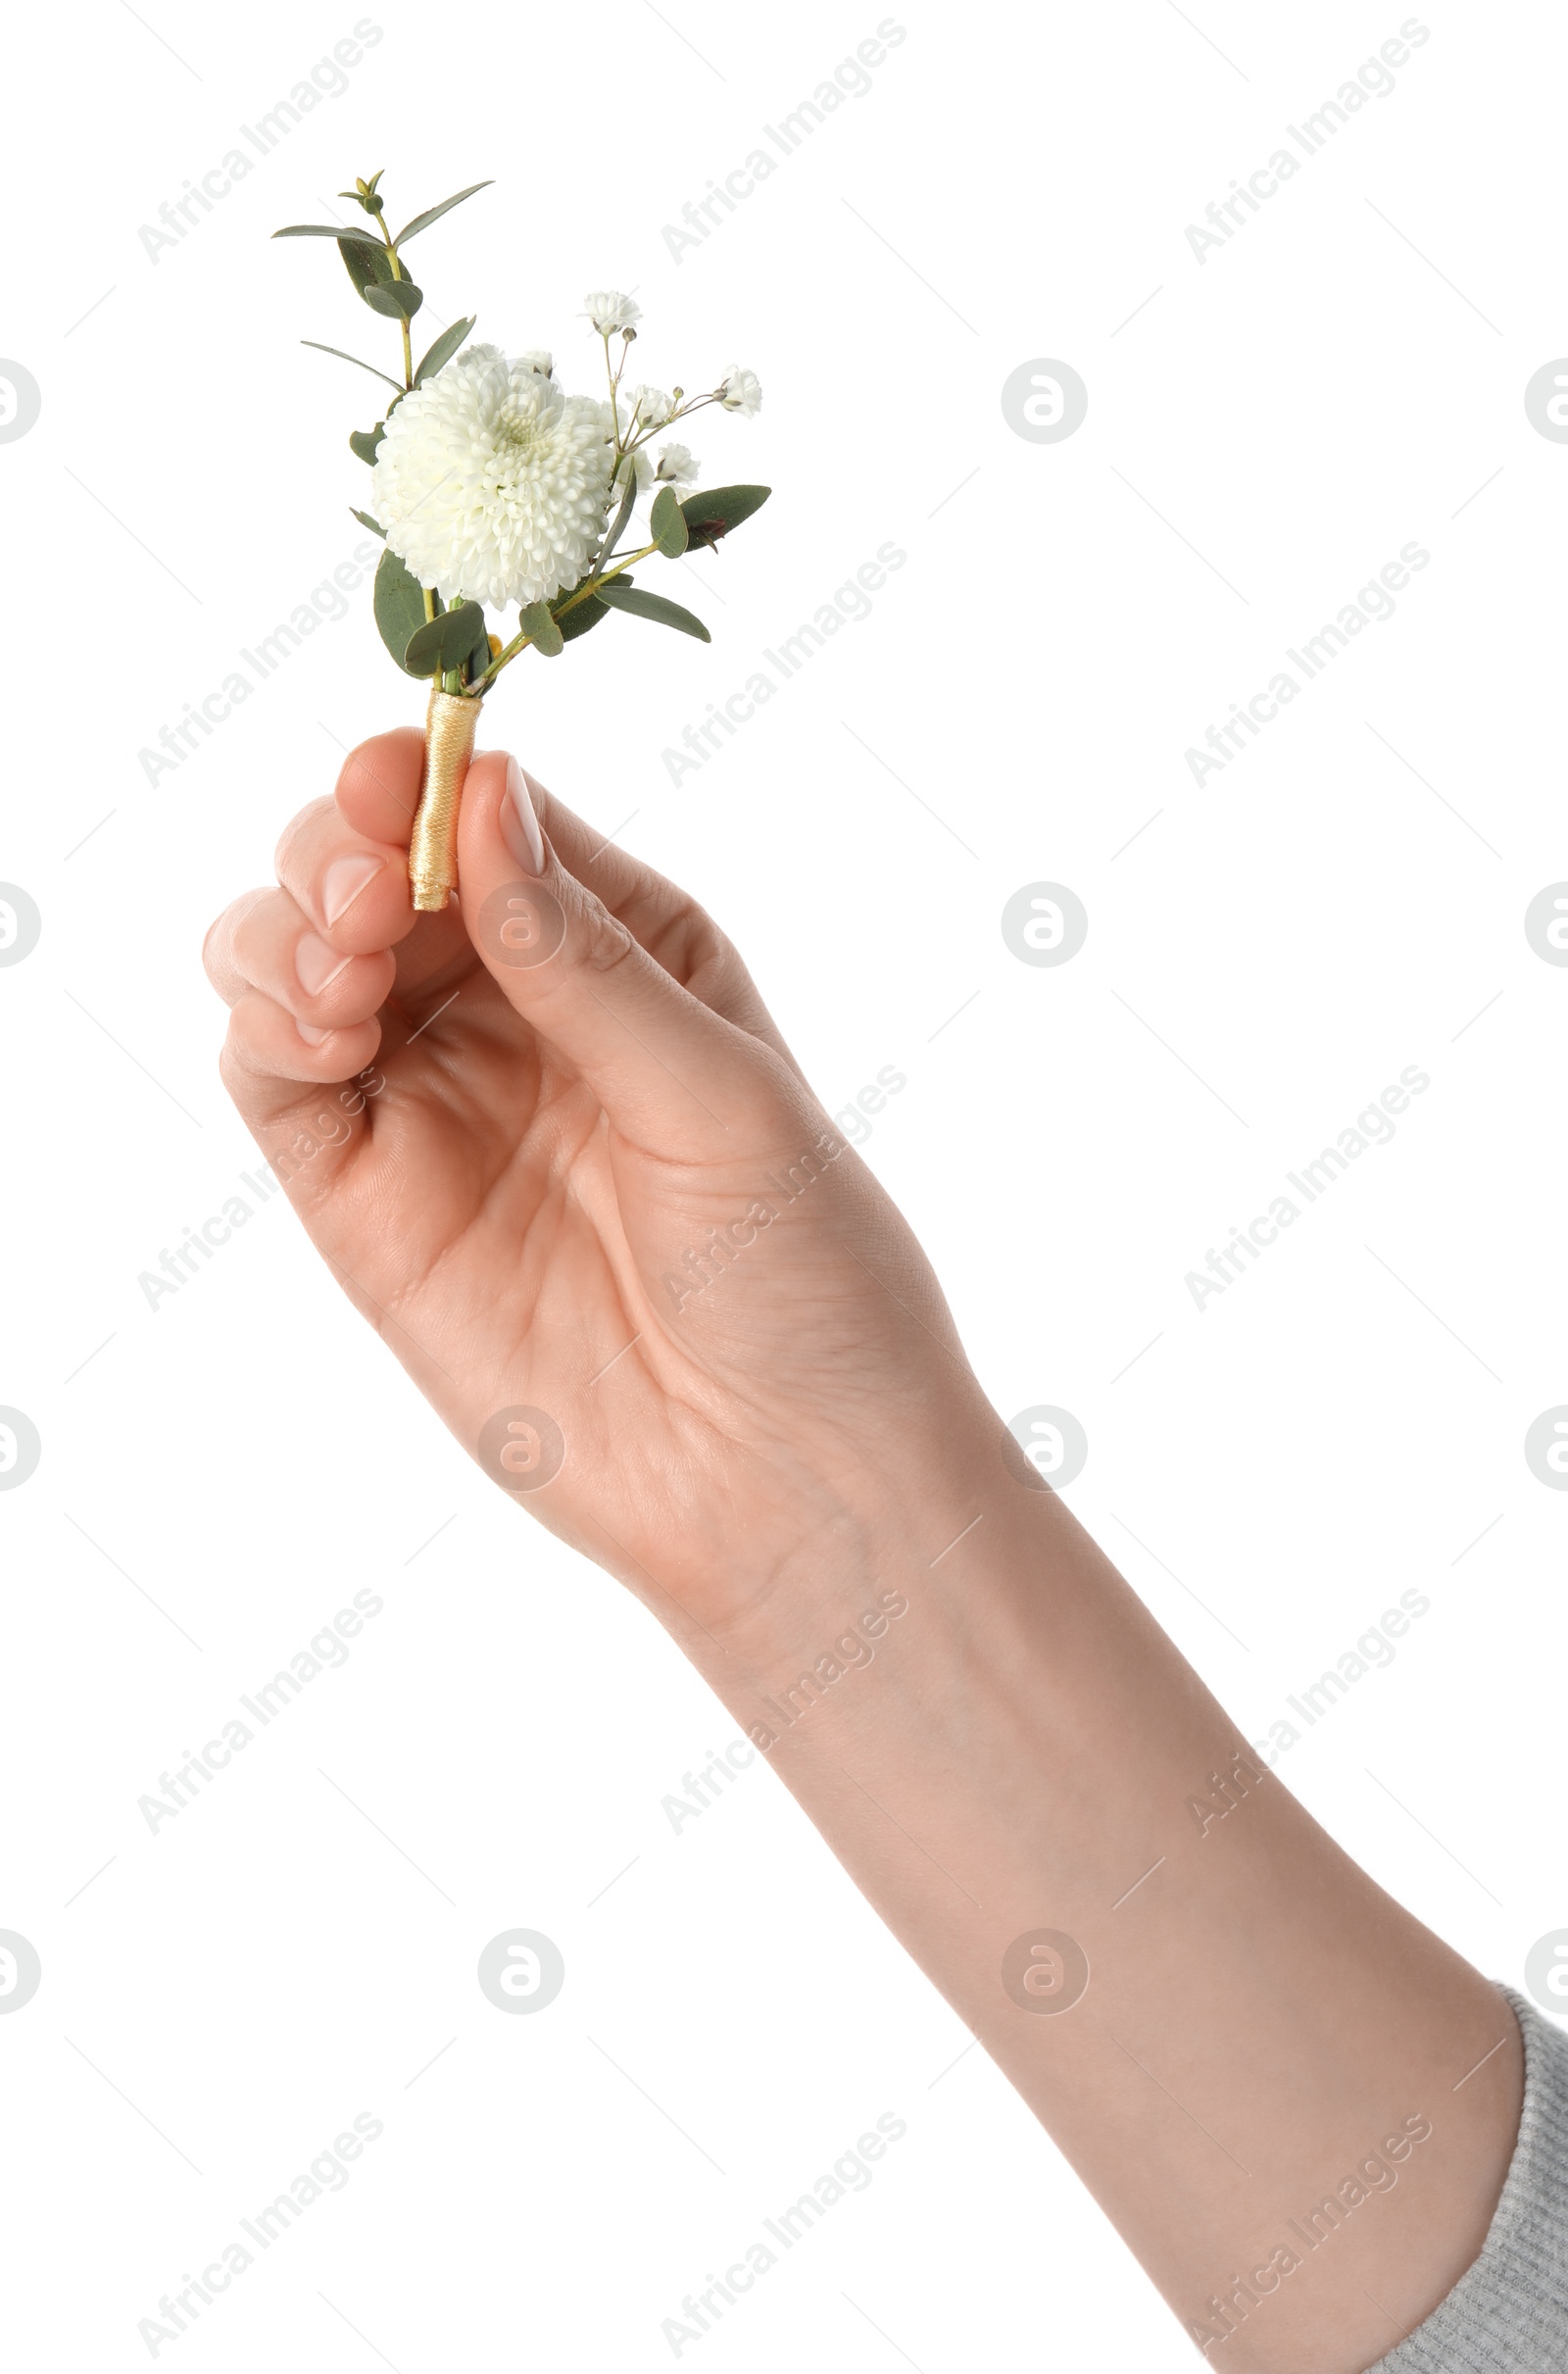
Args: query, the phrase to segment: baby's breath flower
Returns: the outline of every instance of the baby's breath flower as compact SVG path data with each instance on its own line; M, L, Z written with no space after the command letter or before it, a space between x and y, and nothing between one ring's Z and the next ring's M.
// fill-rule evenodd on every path
M663 391L647 385L638 384L625 390L622 399L628 426L635 418L637 433L666 424L675 408L673 399Z
M658 459L657 477L659 481L672 485L679 499L695 490L701 466L684 445L674 443L661 448Z
M732 366L727 371L716 392L724 409L739 413L744 418L752 418L760 411L762 391L755 373L738 366Z
M585 311L597 332L603 336L629 328L641 316L641 307L628 295L614 290L602 290L589 293L585 298Z

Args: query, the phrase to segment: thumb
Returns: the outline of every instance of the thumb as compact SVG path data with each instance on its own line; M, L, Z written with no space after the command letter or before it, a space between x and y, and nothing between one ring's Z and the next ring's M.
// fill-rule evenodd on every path
M592 1086L617 1131L655 1154L687 1160L734 1154L779 1101L773 1060L757 1040L717 1015L665 971L601 899L564 866L541 830L522 768L511 755L492 751L472 761L466 779L460 819L459 867L463 918L474 949L511 1005L550 1049Z

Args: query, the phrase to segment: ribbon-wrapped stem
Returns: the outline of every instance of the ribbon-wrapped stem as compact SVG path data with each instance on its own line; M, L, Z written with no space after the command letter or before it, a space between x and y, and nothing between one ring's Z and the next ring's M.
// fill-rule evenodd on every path
M423 782L411 838L409 867L414 909L418 912L444 911L457 880L458 823L463 786L472 752L482 699L451 695L433 686L426 716Z

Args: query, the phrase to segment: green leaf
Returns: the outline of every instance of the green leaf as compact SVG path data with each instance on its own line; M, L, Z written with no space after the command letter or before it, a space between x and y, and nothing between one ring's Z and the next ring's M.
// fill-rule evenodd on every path
M415 386L421 384L426 377L434 375L454 357L475 326L476 317L468 317L452 324L434 343L417 366L415 375Z
M445 614L419 625L406 643L401 662L408 673L422 677L459 669L481 648L489 658L482 605L466 600Z
M451 210L484 187L493 185L492 181L486 180L467 188L431 209L416 217L397 236L395 243L398 247Z
M568 589L558 598L552 614L564 641L569 642L599 623L610 614L607 606L592 595L578 602L570 609L564 608L579 591L581 585L588 580L586 576L575 587ZM628 572L617 581L629 585L632 581Z
M370 432L351 432L348 443L357 457L368 465L374 466L379 446L385 434L384 420L376 423Z
M391 260L383 246L369 247L356 240L339 238L339 250L350 277L362 298L368 286L386 282L394 277Z
M724 535L753 515L769 497L771 488L756 485L739 485L697 492L679 506L688 527L690 546L695 549L710 548Z
M557 629L565 643L583 634L610 615L609 609L595 596L590 596L564 615L556 618Z
M349 362L382 379L401 395L404 391L399 382L377 369L333 347L312 340L304 339L300 342L316 350L320 351Z
M637 495L635 469L628 471L620 502L612 522L593 565L594 569L602 569L617 547L630 517Z
M368 514L350 506L352 516L379 538L385 538L386 530Z
M384 243L376 233L366 227L355 225L307 225L284 226L271 235L275 238L301 236L319 236L341 241L346 240L384 250Z
M404 278L366 286L362 293L365 302L372 310L388 318L411 320L423 303L423 292L409 279Z
M530 639L532 647L548 658L559 656L564 647L564 630L554 618L546 602L541 600L521 609L519 615L519 627Z
M596 599L613 608L672 627L708 643L711 640L709 630L701 620L685 609L662 598L628 586L623 577L606 581L598 590Z
M665 557L677 558L686 551L689 540L688 523L670 486L666 484L661 487L655 495L650 516L650 528L661 553Z
M381 557L374 579L373 602L375 620L385 646L402 668L409 641L425 623L422 590L398 557L388 549Z

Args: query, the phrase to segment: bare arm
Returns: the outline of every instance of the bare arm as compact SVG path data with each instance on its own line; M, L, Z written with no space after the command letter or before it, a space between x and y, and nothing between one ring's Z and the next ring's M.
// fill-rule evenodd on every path
M1206 1690L1006 1435L968 1367L934 1277L900 1215L813 1100L733 950L691 900L596 835L497 753L474 763L463 802L460 908L415 918L404 862L420 748L410 732L366 744L279 845L279 886L240 898L209 934L208 971L231 1009L224 1080L333 1271L497 1485L644 1598L765 1752L860 1887L1037 2111L1201 2348L1229 2369L1358 2374L1439 2302L1481 2247L1519 2123L1521 2039L1498 1993L1369 1881L1266 1772Z
M1036 2111L1200 2346L1227 2369L1357 2374L1429 2314L1481 2249L1518 2129L1523 2061L1515 2019L1503 1997L1363 1874L1259 1762L1221 1708L1054 1494L1028 1491L1003 1464L996 1419L964 1426L950 1413L952 1456L942 1468L897 1477L833 1556L816 1540L762 1618L682 1643L789 1785L860 1888ZM862 1627L906 1603L872 1643Z

